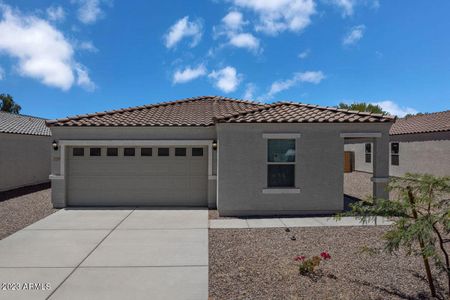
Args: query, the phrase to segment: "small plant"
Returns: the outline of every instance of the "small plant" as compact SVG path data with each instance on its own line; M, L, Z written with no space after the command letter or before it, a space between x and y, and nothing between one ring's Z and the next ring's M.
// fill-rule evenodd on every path
M294 261L299 262L299 271L301 275L306 275L314 272L315 270L320 264L323 261L331 259L331 258L330 254L326 251L324 251L317 255L310 258L306 258L305 256L298 256L294 257Z

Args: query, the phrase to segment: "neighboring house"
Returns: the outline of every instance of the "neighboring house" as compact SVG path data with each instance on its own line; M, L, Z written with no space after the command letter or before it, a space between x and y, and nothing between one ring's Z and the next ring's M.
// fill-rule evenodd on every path
M262 215L336 212L343 209L343 163L344 143L347 138L363 137L374 139L374 158L377 162L374 178L374 193L380 197L387 197L385 188L388 178L388 134L393 117L297 103L287 103L263 104L214 96L205 96L175 101L65 118L46 122L57 144L52 152L52 199L55 207L76 206L201 206L213 208L217 207L220 215Z
M450 176L450 110L448 111L413 116L397 119L390 129L390 153L389 163L390 169L389 174L392 176L401 176L408 172L411 173L427 173L439 176ZM372 173L372 144L368 141L364 143L350 144L345 146L346 150L354 153L354 170Z
M26 186L39 184L49 182L50 166L51 132L45 125L45 119L34 117L9 113L0 111L0 191L4 191Z

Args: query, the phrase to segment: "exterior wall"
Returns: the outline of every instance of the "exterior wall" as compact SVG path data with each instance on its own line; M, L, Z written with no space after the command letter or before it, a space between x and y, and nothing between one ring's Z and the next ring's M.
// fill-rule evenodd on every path
M450 176L450 132L443 133L402 135L390 137L390 142L399 142L399 166L395 166L391 165L391 158L389 157L390 176L402 176L406 173L427 173L439 176ZM365 163L364 158L364 144L346 144L345 147L346 150L355 152L355 170L372 173L372 163Z
M216 132L214 127L51 127L53 137L56 141L65 140L212 140L216 139ZM65 207L67 200L67 170L64 170L65 176L61 176L61 147L56 151L52 150L52 199L54 207ZM216 192L215 194L216 179L208 179L208 203L212 205L216 202ZM216 151L212 151L213 156L212 175L216 175ZM68 155L65 155L65 160L64 165L67 169L67 159Z
M16 188L43 183L48 182L50 171L50 153L52 138L47 136L38 136L18 134L14 134L0 133L0 191L4 191Z
M235 124L219 123L217 127L219 164L218 165L218 211L221 216L262 215L313 214L339 211L343 209L343 164L344 138L340 137L340 133L349 132L380 132L387 136L391 124L378 123L374 124ZM262 191L267 188L267 139L262 138L264 133L300 133L301 137L297 139L296 150L295 187L301 191L295 194L267 194Z
M345 151L350 151L354 152L353 158L353 162L354 170L356 171L360 171L370 173L374 172L373 171L373 150L372 153L372 159L370 163L366 163L365 160L365 143L360 143L356 144L346 144L344 148L345 148ZM372 150L373 149L373 145L371 142L372 146Z

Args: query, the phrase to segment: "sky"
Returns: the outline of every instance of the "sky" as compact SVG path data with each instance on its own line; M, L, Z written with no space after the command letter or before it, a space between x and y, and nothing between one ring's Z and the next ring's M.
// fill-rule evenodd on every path
M171 0L162 1L84 0L48 1L44 0L0 0L0 93L10 93L22 107L21 113L53 119L74 115L116 109L204 95L217 95L269 103L280 101L291 101L328 106L333 106L339 103L365 102L378 104L392 114L402 116L408 113L443 111L450 109L450 18L450 1L362 0Z

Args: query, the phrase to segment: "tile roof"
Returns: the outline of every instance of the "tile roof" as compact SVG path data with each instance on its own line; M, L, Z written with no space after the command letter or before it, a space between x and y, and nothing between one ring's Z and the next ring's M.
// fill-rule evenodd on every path
M424 133L450 131L450 110L446 111L426 114L413 116L408 117L399 119L393 124L390 130L390 135L398 135L407 134Z
M62 119L47 121L47 126L210 126L218 122L241 122L358 122L381 122L392 121L393 117L333 108L320 106L286 102L271 104L265 104L216 96L201 96L203 97L188 98L176 101L160 103L91 114L69 117Z
M0 133L24 134L28 135L51 136L51 133L48 127L46 127L45 120L41 118L23 115L14 114L0 111Z
M218 122L237 123L330 123L337 122L335 123L352 122L356 123L365 122L390 122L394 121L395 117L365 112L361 112L331 107L326 107L301 103L285 102L276 103L255 109L249 112L243 112L220 118Z

